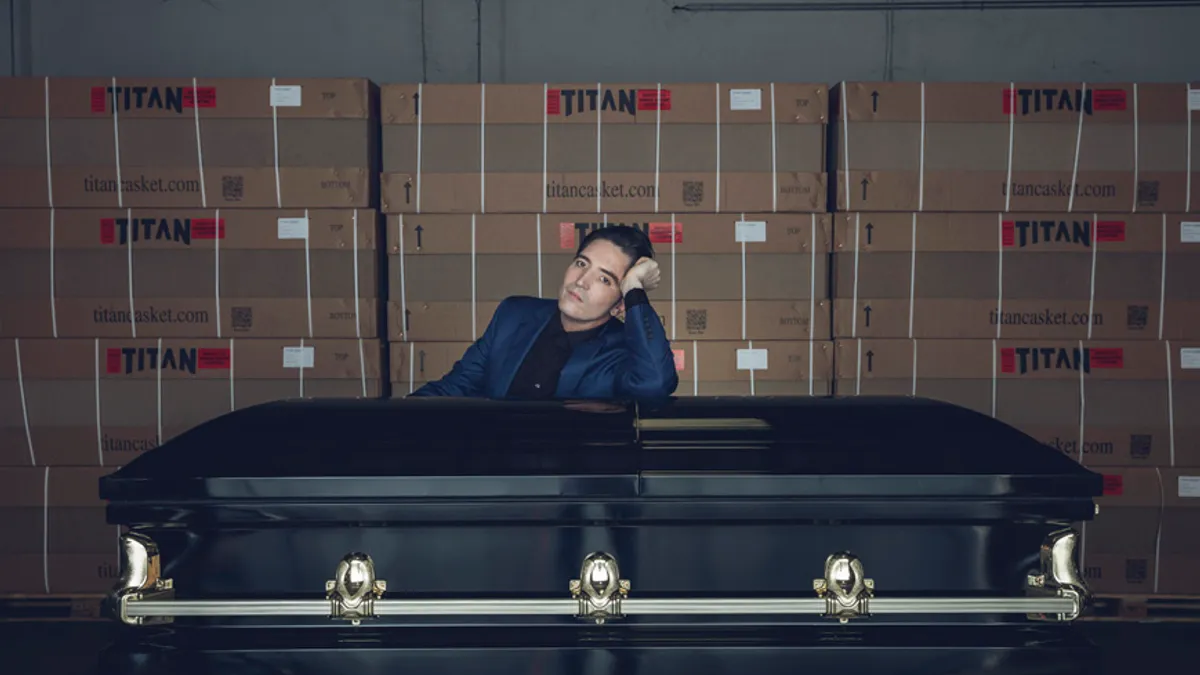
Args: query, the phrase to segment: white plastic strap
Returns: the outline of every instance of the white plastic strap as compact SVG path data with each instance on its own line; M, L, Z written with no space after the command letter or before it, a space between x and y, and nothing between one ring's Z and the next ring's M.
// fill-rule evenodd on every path
M1184 85L1187 89L1187 93L1185 97L1186 113L1186 143L1187 153L1185 179L1185 203L1183 211L1186 213L1191 211L1191 185L1192 163L1192 112L1190 108L1191 89L1190 82Z
M163 356L163 341L160 336L157 341L156 370L156 396L157 442L160 446L163 441L162 380Z
M1163 525L1162 518L1163 512L1165 508L1165 485L1163 476L1160 467L1155 467L1157 477L1160 490L1160 510L1156 522L1156 530L1155 553L1154 557L1155 565L1153 589L1154 594L1159 592L1159 586L1161 555L1161 546Z
M214 240L214 302L216 317L216 337L221 339L222 335L221 310L221 294L220 290L221 270L220 252L221 230L221 221L220 210L218 207L214 212L215 225L216 229Z
M276 86L276 79L272 77L271 84L271 90L272 94L271 101L273 129L275 189L277 200L277 207L282 208L279 156L278 119L278 107L275 103L273 94Z
M363 340L360 336L358 339L358 348L360 364L360 373L361 395L365 398L367 395L367 380L365 358L365 349Z
M53 167L51 143L50 89L50 79L48 76L44 78L44 111L45 131L47 186L47 190L48 204L49 208L54 209L53 185Z
M1132 85L1133 101L1133 159L1134 157L1132 201L1131 212L1136 214L1138 203L1138 188L1140 163L1139 150L1139 136L1140 132L1139 123L1139 94L1138 83L1134 82Z
M920 129L919 183L918 202L918 211L923 211L924 187L925 154L926 138L926 107L925 82L921 81Z
M110 101L113 111L114 145L116 175L117 183L117 204L118 208L123 208L123 186L121 170L119 129L118 116L117 82L115 76L111 80L112 94L111 92Z
M1000 339L1002 335L1003 317L1003 294L1004 248L1004 238L1003 213L998 213L997 228L998 260L998 276L997 309L996 339Z
M746 243L744 239L740 241L741 265L741 339L746 340L747 331L746 327L747 321L746 315L747 311L747 274ZM745 222L745 212L740 215L740 222ZM751 377L753 382L753 371L751 371Z
M353 279L356 337L361 339L362 335L360 304L359 297L360 293L359 282L358 210L354 209L352 213L353 245L353 260L354 270Z
M915 299L915 275L916 265L917 243L916 231L917 227L917 213L911 214L911 235L910 268L910 285L908 321L908 338L912 340L914 329Z
M994 338L991 342L992 346L991 391L991 417L995 418L997 413L997 406L998 362L997 364L998 342Z
M858 299L858 291L860 248L861 213L855 213L855 227L854 246L853 269L852 298L852 326L851 337L856 339L857 335Z
M1158 339L1162 340L1164 335L1165 317L1165 301L1167 278L1167 214L1163 213L1161 217L1162 233L1161 277L1160 282L1160 304L1158 334Z
M778 212L778 196L779 188L777 174L777 131L775 97L775 84L771 81L770 86L771 132L771 153L772 193L772 212Z
M1166 340L1164 344L1166 355L1166 377L1168 400L1167 413L1168 417L1169 441L1169 466L1175 467L1176 450L1174 416L1173 379L1173 369L1172 348L1170 340Z
M304 372L306 368L304 363L303 356L301 356L301 361L297 368L299 384L299 395L302 399L305 394L304 383ZM300 337L300 353L304 355L304 339Z
M405 227L403 214L398 214L398 246L399 266L400 288L400 302L401 306L400 327L402 338L406 342L409 338L407 331L408 327L408 314L406 302L405 248L404 237L404 233Z
M1083 466L1085 457L1084 449L1086 421L1086 398L1084 370L1081 363L1079 370L1079 424L1078 443L1077 450L1079 454L1079 463ZM1084 353L1084 341L1078 341L1079 357L1082 361L1085 358Z
M721 99L721 87L719 82L715 83L716 115L716 155L715 206L714 211L720 212L721 208Z
M192 77L193 107L197 148L199 183L200 181L201 203L202 208L207 208L207 204L205 184L205 177L201 136L201 128L199 116L199 92L197 84L197 79Z
M423 89L423 83L418 83L417 129L416 160L416 180L415 213L421 213L422 178L423 155L423 113L421 107L420 99L424 98Z
M755 368L748 368L749 376L750 389L749 393L751 397L756 395ZM752 351L754 349L752 340L747 340L747 349Z
M655 171L654 212L659 213L660 171L661 149L661 137L662 87L661 83L657 83L656 88L656 107L655 152ZM672 240L674 239L672 230Z
M814 361L815 357L815 344L816 340L812 339L807 340L809 353L808 366L808 382L809 386L808 395L813 397L815 389L814 377L815 375L814 371L815 365Z
M486 83L480 83L480 104L481 108L480 125L480 213L486 213L486 154L485 150L486 144Z
M917 394L918 370L918 340L914 339L912 341L912 370L911 395L915 397Z
M94 338L94 387L96 419L97 449L99 466L104 466L101 408L101 383L100 376L101 372L100 359L100 346L98 338Z
M862 339L855 339L857 351L856 366L856 372L855 395L861 395L862 370L863 366Z
M44 470L43 487L43 577L45 593L49 594L51 590L48 559L49 537L48 513L50 498L50 466L46 466Z
M1072 178L1067 209L1068 212L1073 212L1073 207L1076 190L1080 154L1082 137L1082 128L1085 115L1087 87L1086 82L1081 83L1081 95L1079 109L1079 116L1077 130L1077 137L1074 157Z
M477 327L477 240L476 215L472 213L471 220L471 313L472 341L478 338Z
M1007 162L1006 179L1005 199L1004 212L1010 211L1011 206L1013 162L1014 139L1015 135L1016 95L1015 82L1010 81L1008 93L1009 99L1009 132Z
M57 325L56 298L55 242L56 218L56 210L51 206L49 216L49 259L50 281L50 307L52 334L54 338L58 338Z
M671 339L675 340L677 335L676 330L677 323L676 319L677 309L677 278L676 274L677 266L676 260L675 213L671 213L671 218L671 323Z
M542 108L543 112L543 129L542 140L543 144L542 161L542 187L541 191L542 201L542 212L547 212L547 193L546 186L548 183L548 116L549 94L548 83L544 81L543 86Z
M135 226L133 221L131 209L127 209L127 261L128 293L130 317L131 337L137 338L136 318L134 294L133 251L134 230Z
M236 410L235 387L235 342L233 338L229 338L229 354L230 358L229 367L229 387L230 411Z
M810 285L809 340L811 349L811 341L815 340L815 324L816 318L815 314L816 298L816 276L817 254L816 248L817 238L817 224L816 213L811 213L810 218ZM810 348L810 395L811 393L811 377L812 353Z
M599 213L602 209L602 196L601 192L602 178L602 160L601 143L602 111L603 107L601 104L596 111L596 212ZM602 99L601 83L597 82L596 86L598 94Z
M543 288L542 253L541 230L541 215L539 212L536 216L535 226L536 230L535 235L536 255L537 297L542 297Z
M693 384L693 396L699 396L698 390L699 376L698 343L698 341L694 340L692 342L692 354Z
M309 210L305 209L304 220L305 218L305 233L304 237L305 257L306 289L307 318L308 322L308 333L310 338L314 337L313 332L312 294L311 289L311 275L310 240L311 225L309 221Z
M26 439L30 458L30 465L36 467L37 463L33 445L23 378L22 361L20 347L20 338L14 338L14 345L16 364L17 381L19 390L22 414Z
M841 84L841 97L839 105L841 109L843 145L843 180L845 196L845 210L852 210L851 201L850 174L849 144L848 121L848 98L849 94L846 81L844 79Z
M1089 288L1089 308L1087 320L1087 339L1091 340L1093 335L1096 276L1097 261L1100 238L1100 234L1098 217L1099 213L1093 213L1092 226L1092 247L1091 266Z
M409 356L408 360L409 366L409 393L411 394L415 389L415 343L409 342Z

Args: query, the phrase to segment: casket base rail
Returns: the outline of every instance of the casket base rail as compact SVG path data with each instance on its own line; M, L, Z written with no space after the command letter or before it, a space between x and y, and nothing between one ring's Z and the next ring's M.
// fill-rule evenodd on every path
M149 537L132 531L121 536L122 576L111 596L115 613L124 624L137 625L172 622L175 617L321 616L359 626L362 621L387 616L569 616L599 624L633 615L640 617L689 615L708 616L818 616L843 623L876 615L901 614L1023 614L1033 620L1068 622L1078 618L1092 597L1075 564L1079 533L1069 528L1052 533L1039 550L1040 572L1027 576L1026 597L912 597L877 595L874 581L866 575L865 563L850 552L834 552L826 560L822 576L813 579L813 597L718 598L639 598L632 593L632 580L622 578L616 557L606 552L594 552L583 559L579 577L566 583L562 599L490 598L468 599L425 599L385 598L387 581L377 578L374 562L368 554L352 551L338 562L324 590L324 597L307 600L266 599L176 600L173 580L161 577L162 563L158 547Z

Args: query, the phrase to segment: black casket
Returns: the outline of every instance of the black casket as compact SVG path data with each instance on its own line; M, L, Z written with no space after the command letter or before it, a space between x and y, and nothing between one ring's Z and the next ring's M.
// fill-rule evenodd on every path
M789 673L810 669L881 673L1082 673L1094 668L1094 650L1072 625L1090 599L1076 564L1078 537L1071 524L1094 518L1102 477L1007 425L959 406L914 398L685 398L651 405L590 402L526 403L445 399L278 402L229 413L148 452L100 481L110 523L124 525L121 577L107 603L114 617L128 626L101 661L105 673L441 673L634 674Z

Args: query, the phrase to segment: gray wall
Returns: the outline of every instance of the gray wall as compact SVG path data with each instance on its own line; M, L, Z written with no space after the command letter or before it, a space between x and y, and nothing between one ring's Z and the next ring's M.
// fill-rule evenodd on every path
M691 0L481 0L450 0L185 0L0 0L3 71L21 75L85 76L367 76L379 82L418 81L436 82L681 81L996 80L1173 81L1200 80L1200 51L1193 47L1200 9L867 12L677 13L671 7Z

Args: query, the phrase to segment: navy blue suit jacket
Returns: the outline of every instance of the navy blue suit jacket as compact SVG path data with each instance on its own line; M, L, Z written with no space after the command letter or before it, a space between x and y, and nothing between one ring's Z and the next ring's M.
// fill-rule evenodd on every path
M662 323L650 304L643 302L627 308L624 322L614 319L606 323L599 336L577 347L561 371L555 397L561 399L640 399L670 397L679 383L674 358ZM442 379L424 384L409 396L442 396L504 398L517 372L538 336L551 320L560 320L557 300L514 295L501 301L484 333Z

